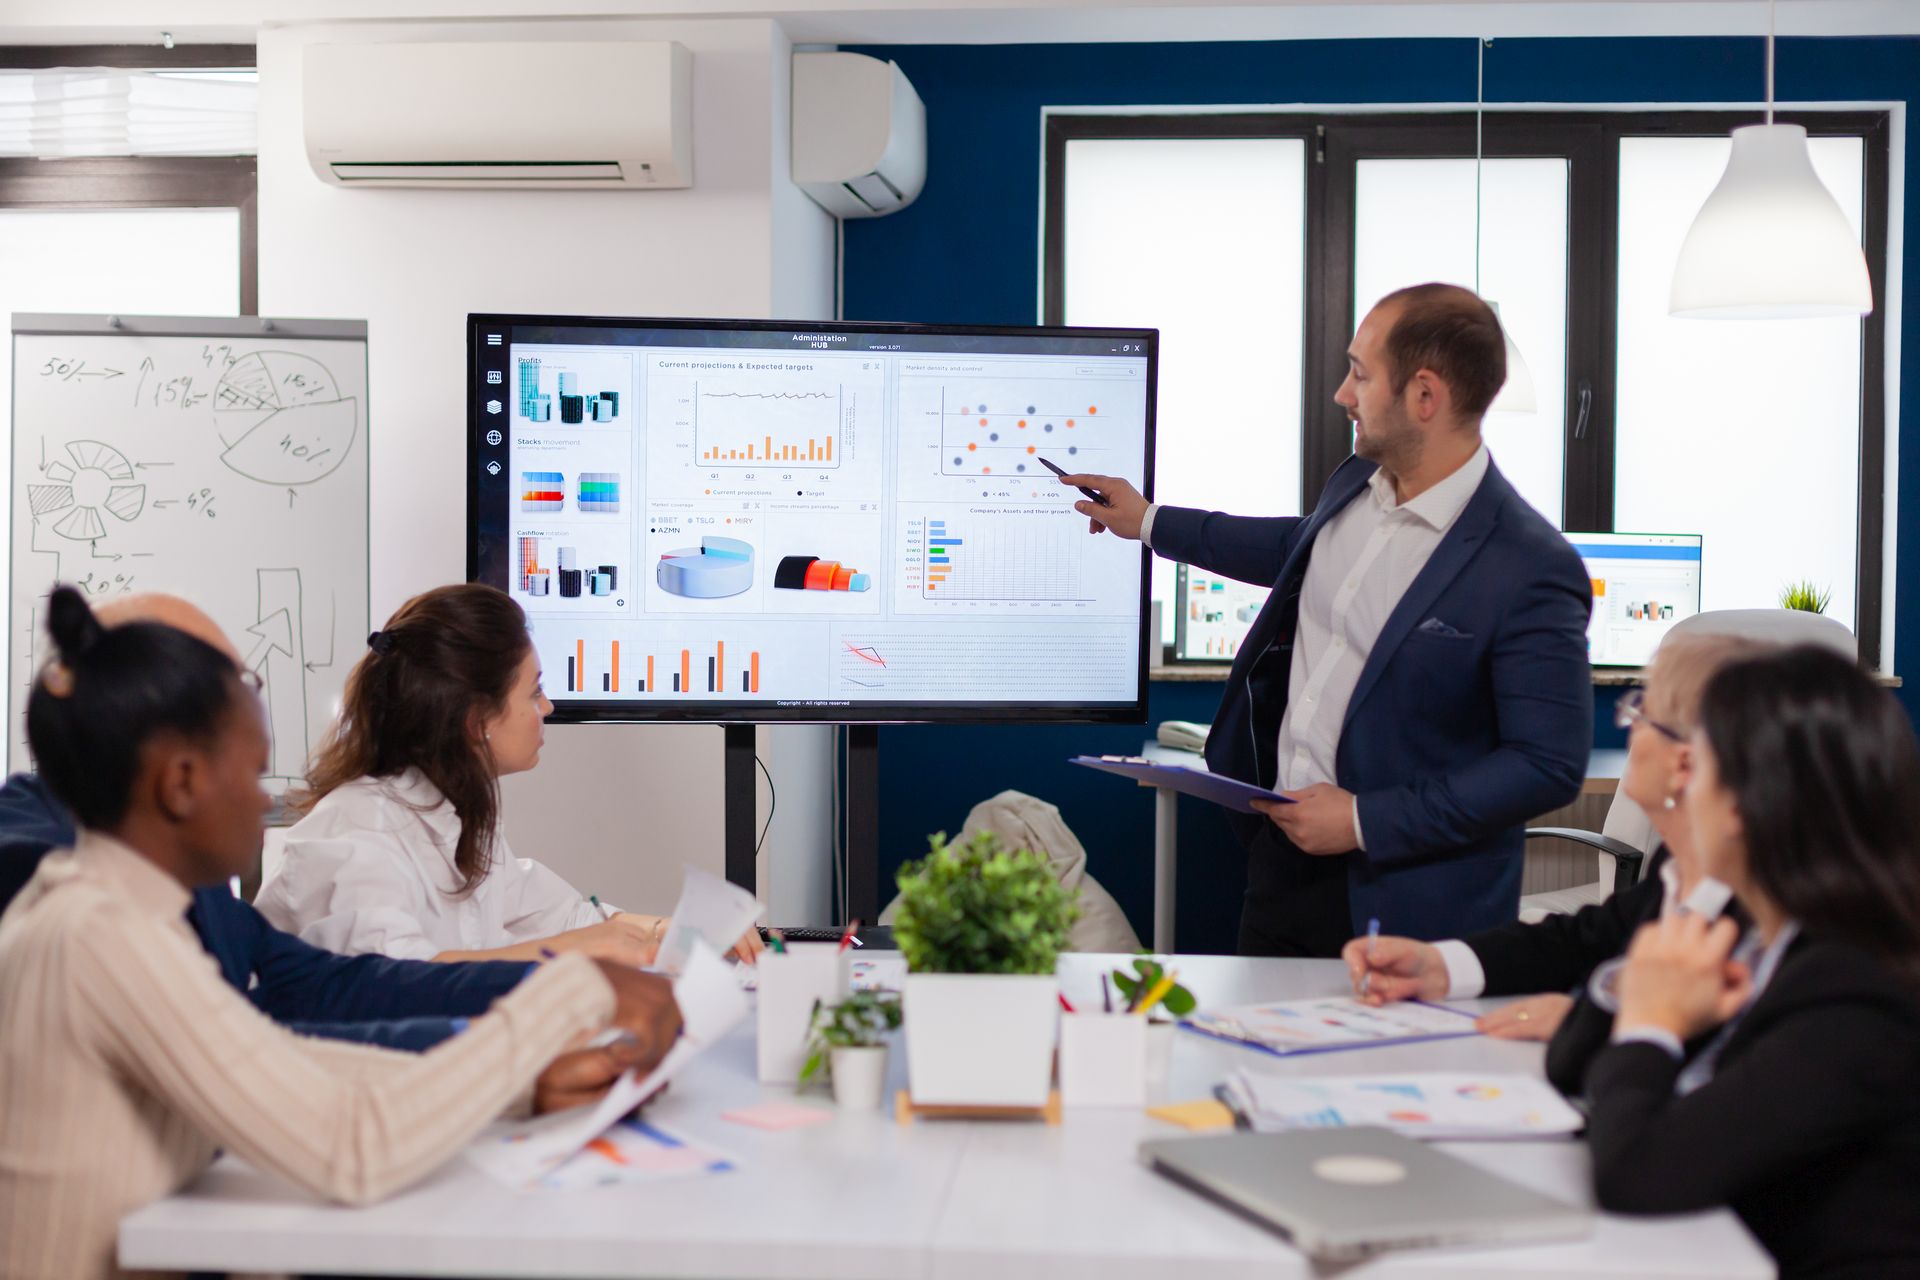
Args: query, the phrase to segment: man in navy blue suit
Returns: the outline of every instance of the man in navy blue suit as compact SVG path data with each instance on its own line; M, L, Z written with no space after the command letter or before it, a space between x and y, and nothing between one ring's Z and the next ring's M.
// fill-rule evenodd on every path
M1212 770L1279 791L1289 798L1238 824L1250 853L1239 945L1243 954L1331 956L1376 917L1383 932L1427 939L1457 936L1510 921L1517 913L1525 821L1569 802L1579 792L1591 744L1592 703L1585 633L1591 606L1591 584L1574 549L1498 472L1481 438L1481 419L1506 377L1504 337L1492 309L1468 289L1430 283L1389 294L1362 322L1349 348L1349 373L1335 397L1354 424L1354 454L1334 471L1312 513L1300 518L1254 518L1151 505L1123 478L1083 475L1064 480L1097 488L1110 503L1076 502L1095 530L1143 540L1158 554L1273 590L1233 665L1205 755Z

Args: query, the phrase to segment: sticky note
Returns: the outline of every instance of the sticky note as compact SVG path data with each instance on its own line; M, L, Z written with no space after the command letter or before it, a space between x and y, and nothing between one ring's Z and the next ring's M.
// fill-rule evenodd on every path
M723 1113L722 1118L728 1121L770 1131L778 1131L824 1123L833 1118L832 1111L786 1103L767 1103Z
M1203 1099L1147 1108L1148 1116L1172 1123L1192 1131L1204 1131L1233 1128L1234 1122L1232 1112L1222 1103L1213 1099Z

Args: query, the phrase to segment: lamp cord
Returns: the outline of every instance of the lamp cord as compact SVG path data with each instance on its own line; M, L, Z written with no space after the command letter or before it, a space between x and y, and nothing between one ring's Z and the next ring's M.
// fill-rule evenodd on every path
M1474 252L1475 264L1474 293L1481 294L1482 186L1484 99L1484 51L1486 42L1484 37L1476 37L1475 200L1475 239Z
M1765 65L1766 75L1766 124L1770 126L1774 123L1775 83L1775 0L1768 0L1768 28Z

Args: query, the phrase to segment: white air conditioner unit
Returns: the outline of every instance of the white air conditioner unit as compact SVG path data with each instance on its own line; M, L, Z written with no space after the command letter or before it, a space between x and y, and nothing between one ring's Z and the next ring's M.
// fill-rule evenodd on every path
M879 216L904 207L918 197L926 177L926 124L924 104L896 63L856 54L833 52L801 52L793 55L791 174L795 183L826 210L838 218Z
M340 186L650 190L691 186L691 58L685 47L672 42L318 44L306 46L304 64L304 136L309 163L321 180Z

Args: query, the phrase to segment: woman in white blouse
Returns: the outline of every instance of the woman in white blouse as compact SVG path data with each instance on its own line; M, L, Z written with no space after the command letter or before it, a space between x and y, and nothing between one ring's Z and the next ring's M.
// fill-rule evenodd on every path
M545 865L512 854L500 829L498 778L536 766L552 706L542 691L540 666L519 607L504 593L480 584L436 588L405 603L382 630L369 637L369 651L348 678L342 715L316 757L301 804L306 814L289 832L282 864L255 902L271 922L329 950L437 960L529 959L570 950L633 964L651 963L667 921L621 912L585 896ZM748 933L735 950L745 960L761 949L757 933Z

